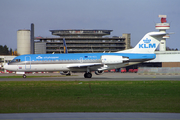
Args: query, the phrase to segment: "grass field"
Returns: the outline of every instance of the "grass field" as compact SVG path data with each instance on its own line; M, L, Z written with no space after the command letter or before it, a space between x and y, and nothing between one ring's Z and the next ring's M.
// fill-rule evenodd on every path
M6 82L0 82L0 113L24 113L31 112L29 113L39 112L37 113L44 112L167 112L180 113L180 81L88 81L86 82L70 81L13 81Z

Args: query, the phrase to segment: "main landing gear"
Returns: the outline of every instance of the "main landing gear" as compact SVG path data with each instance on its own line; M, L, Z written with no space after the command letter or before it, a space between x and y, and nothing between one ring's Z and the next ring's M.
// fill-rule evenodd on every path
M84 74L84 78L91 78L92 76L93 75L89 72L87 72Z

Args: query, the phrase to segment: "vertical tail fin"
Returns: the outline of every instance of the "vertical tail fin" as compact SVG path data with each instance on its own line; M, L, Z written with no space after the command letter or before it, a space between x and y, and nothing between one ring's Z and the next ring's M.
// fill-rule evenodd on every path
M154 52L158 46L160 42L160 41L164 35L168 34L164 32L149 32L151 33L147 33L140 41L132 50L131 52L134 53L154 53Z
M65 38L63 38L63 41L64 53L68 53L68 52L66 44Z

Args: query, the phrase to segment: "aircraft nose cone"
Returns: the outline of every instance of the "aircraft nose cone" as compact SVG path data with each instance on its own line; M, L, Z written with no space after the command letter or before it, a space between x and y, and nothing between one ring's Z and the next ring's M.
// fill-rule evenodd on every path
M7 69L8 67L8 63L4 64L4 67L2 68Z

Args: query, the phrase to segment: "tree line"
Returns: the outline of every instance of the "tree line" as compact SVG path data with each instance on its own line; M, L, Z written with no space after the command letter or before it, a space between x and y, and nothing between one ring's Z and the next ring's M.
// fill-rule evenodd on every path
M11 55L13 51L12 51L11 47L9 51L9 47L8 49L7 45L2 46L1 44L0 47L0 55Z
M178 48L175 49L173 48L166 47L166 51L178 51Z

